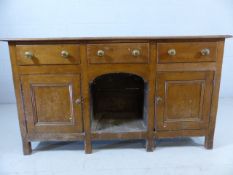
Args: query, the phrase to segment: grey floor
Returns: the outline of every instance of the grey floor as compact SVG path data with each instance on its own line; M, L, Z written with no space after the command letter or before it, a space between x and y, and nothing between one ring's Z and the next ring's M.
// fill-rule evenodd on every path
M155 151L151 153L145 152L143 141L126 141L104 142L94 142L93 146L94 150L93 154L88 155L84 154L83 147L83 143L79 142L33 142L33 154L29 156L23 156L21 149L21 142L18 124L16 106L14 105L0 105L0 136L1 140L0 147L0 175L87 175L99 174L104 175L143 175L175 175L199 175L233 175L233 114L232 110L233 106L233 99L220 99L215 138L214 150L206 150L203 146L203 137L193 138L171 139L159 140L158 145Z

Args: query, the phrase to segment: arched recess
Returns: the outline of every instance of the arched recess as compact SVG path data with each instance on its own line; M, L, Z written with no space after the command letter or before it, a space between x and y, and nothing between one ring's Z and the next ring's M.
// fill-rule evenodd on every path
M145 70L140 68L140 67L136 70L129 66L129 67L118 68L118 67L103 66L103 69L102 67L101 71L98 69L94 69L90 70L88 74L89 74L88 77L90 83L96 79L96 78L109 74L115 74L113 73L121 74L125 74L134 75L140 77L145 81L143 82L147 82L149 81L150 71L145 71Z
M147 104L147 84L142 77L134 74L128 73L106 73L108 74L103 74L95 78L90 85L91 101L91 113L92 129L93 131L110 132L117 132L142 131L146 130L146 126L147 114L145 109L148 109L145 107Z

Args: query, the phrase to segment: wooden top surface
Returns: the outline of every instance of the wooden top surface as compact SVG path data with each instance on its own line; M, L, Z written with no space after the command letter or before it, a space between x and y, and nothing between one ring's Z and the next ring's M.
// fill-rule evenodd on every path
M230 38L233 36L231 35L202 35L198 36L134 36L126 37L126 36L108 37L73 37L55 38L10 38L0 39L0 41L72 41L81 40L85 41L92 40L158 40L182 39L219 39Z

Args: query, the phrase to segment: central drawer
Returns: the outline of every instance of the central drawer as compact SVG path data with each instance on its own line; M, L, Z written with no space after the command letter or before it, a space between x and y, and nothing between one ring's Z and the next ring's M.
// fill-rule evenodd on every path
M147 43L116 43L112 44L88 44L87 47L87 55L89 63L93 64L106 63L149 63L149 44Z

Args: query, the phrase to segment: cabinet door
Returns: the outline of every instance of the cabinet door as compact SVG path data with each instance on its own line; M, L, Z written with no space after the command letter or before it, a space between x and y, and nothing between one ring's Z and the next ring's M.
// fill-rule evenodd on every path
M81 103L74 103L80 101L80 75L72 74L67 75L27 75L21 76L21 79L23 94L25 108L25 112L27 123L28 133L60 133L81 132L82 130Z
M212 87L214 72L159 72L157 76L157 82L156 86L157 90L156 95L157 102L156 111L156 125L158 130L170 130L193 129L202 129L208 127L210 109L211 101Z

